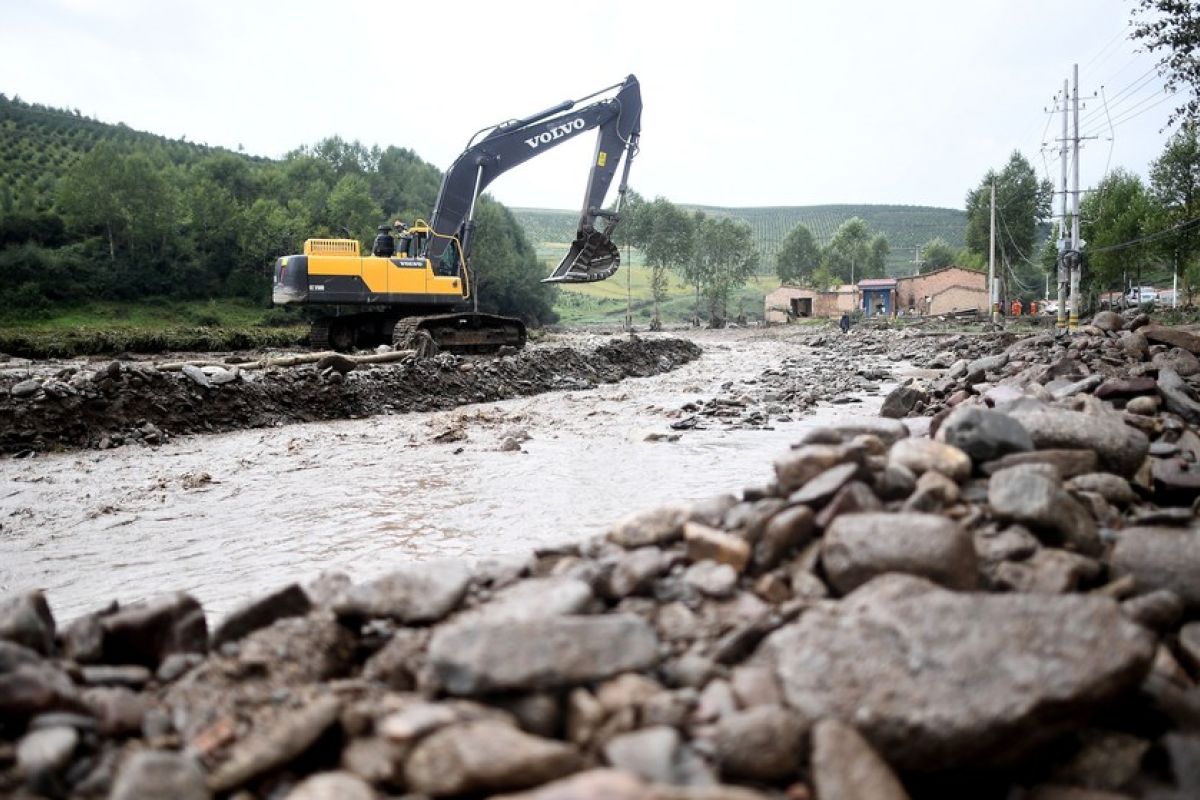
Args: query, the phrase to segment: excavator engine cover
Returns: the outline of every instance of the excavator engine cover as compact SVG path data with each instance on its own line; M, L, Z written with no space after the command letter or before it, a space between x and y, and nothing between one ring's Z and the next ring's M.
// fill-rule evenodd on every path
M566 255L551 275L541 281L545 283L581 283L605 280L615 274L620 265L619 250L606 233L594 230L589 232L580 230Z

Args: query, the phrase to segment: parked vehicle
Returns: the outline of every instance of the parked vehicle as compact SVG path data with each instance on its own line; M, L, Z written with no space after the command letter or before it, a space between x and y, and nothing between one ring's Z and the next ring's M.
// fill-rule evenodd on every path
M1152 287L1143 286L1139 288L1135 287L1129 293L1126 298L1129 304L1134 305L1140 305L1146 303L1156 303L1158 300L1158 292Z

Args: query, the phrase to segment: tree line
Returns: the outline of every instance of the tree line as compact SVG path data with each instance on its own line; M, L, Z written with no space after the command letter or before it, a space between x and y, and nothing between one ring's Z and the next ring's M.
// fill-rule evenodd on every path
M0 207L0 306L29 315L44 315L56 307L98 299L136 302L153 298L241 298L268 305L271 265L278 256L300 252L305 238L347 237L369 246L378 225L398 219L408 222L428 216L435 202L442 175L408 149L370 147L333 136L274 161L253 159L228 151L203 148L181 151L176 144L126 137L93 141L37 198ZM543 272L533 249L509 210L485 196L477 209L478 232L473 253L481 310L519 315L534 323L554 321L554 287L539 283Z

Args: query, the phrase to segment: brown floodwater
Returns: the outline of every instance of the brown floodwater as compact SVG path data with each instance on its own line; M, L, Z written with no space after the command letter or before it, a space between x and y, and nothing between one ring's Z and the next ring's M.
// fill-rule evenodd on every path
M690 400L739 395L761 371L797 353L795 343L745 333L696 335L706 352L700 359L670 373L582 391L559 392L432 413L418 413L182 438L153 449L140 446L0 460L0 596L37 588L45 591L57 618L65 621L115 600L126 603L171 590L189 590L214 618L266 590L337 568L362 581L405 562L447 557L476 559L515 553L598 534L625 513L671 502L703 499L770 480L772 463L806 428L843 418L877 414L881 396L863 396L861 404L820 407L817 414L770 423L774 430L730 429L710 420L705 430L683 431L677 441L646 441L646 432L670 433L671 413ZM519 452L500 449L507 438L522 440Z

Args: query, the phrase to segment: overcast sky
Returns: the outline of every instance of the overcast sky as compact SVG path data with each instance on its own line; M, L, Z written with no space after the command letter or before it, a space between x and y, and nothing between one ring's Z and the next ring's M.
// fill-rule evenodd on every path
M737 206L885 203L963 207L965 193L1017 148L1057 184L1060 162L1039 150L1061 133L1061 119L1044 114L1076 62L1081 68L1082 134L1102 137L1088 142L1079 163L1085 188L1118 164L1143 175L1163 147L1168 110L1153 60L1127 40L1130 0L894 0L683 3L614 0L585 4L557 1L304 2L112 0L0 0L0 92L32 102L75 109L106 122L273 157L330 135L407 148L444 170L476 129L579 97L636 73L644 101L642 147L630 183L645 196L663 195L678 203ZM580 204L594 139L590 133L500 177L489 191L509 205L569 209Z

